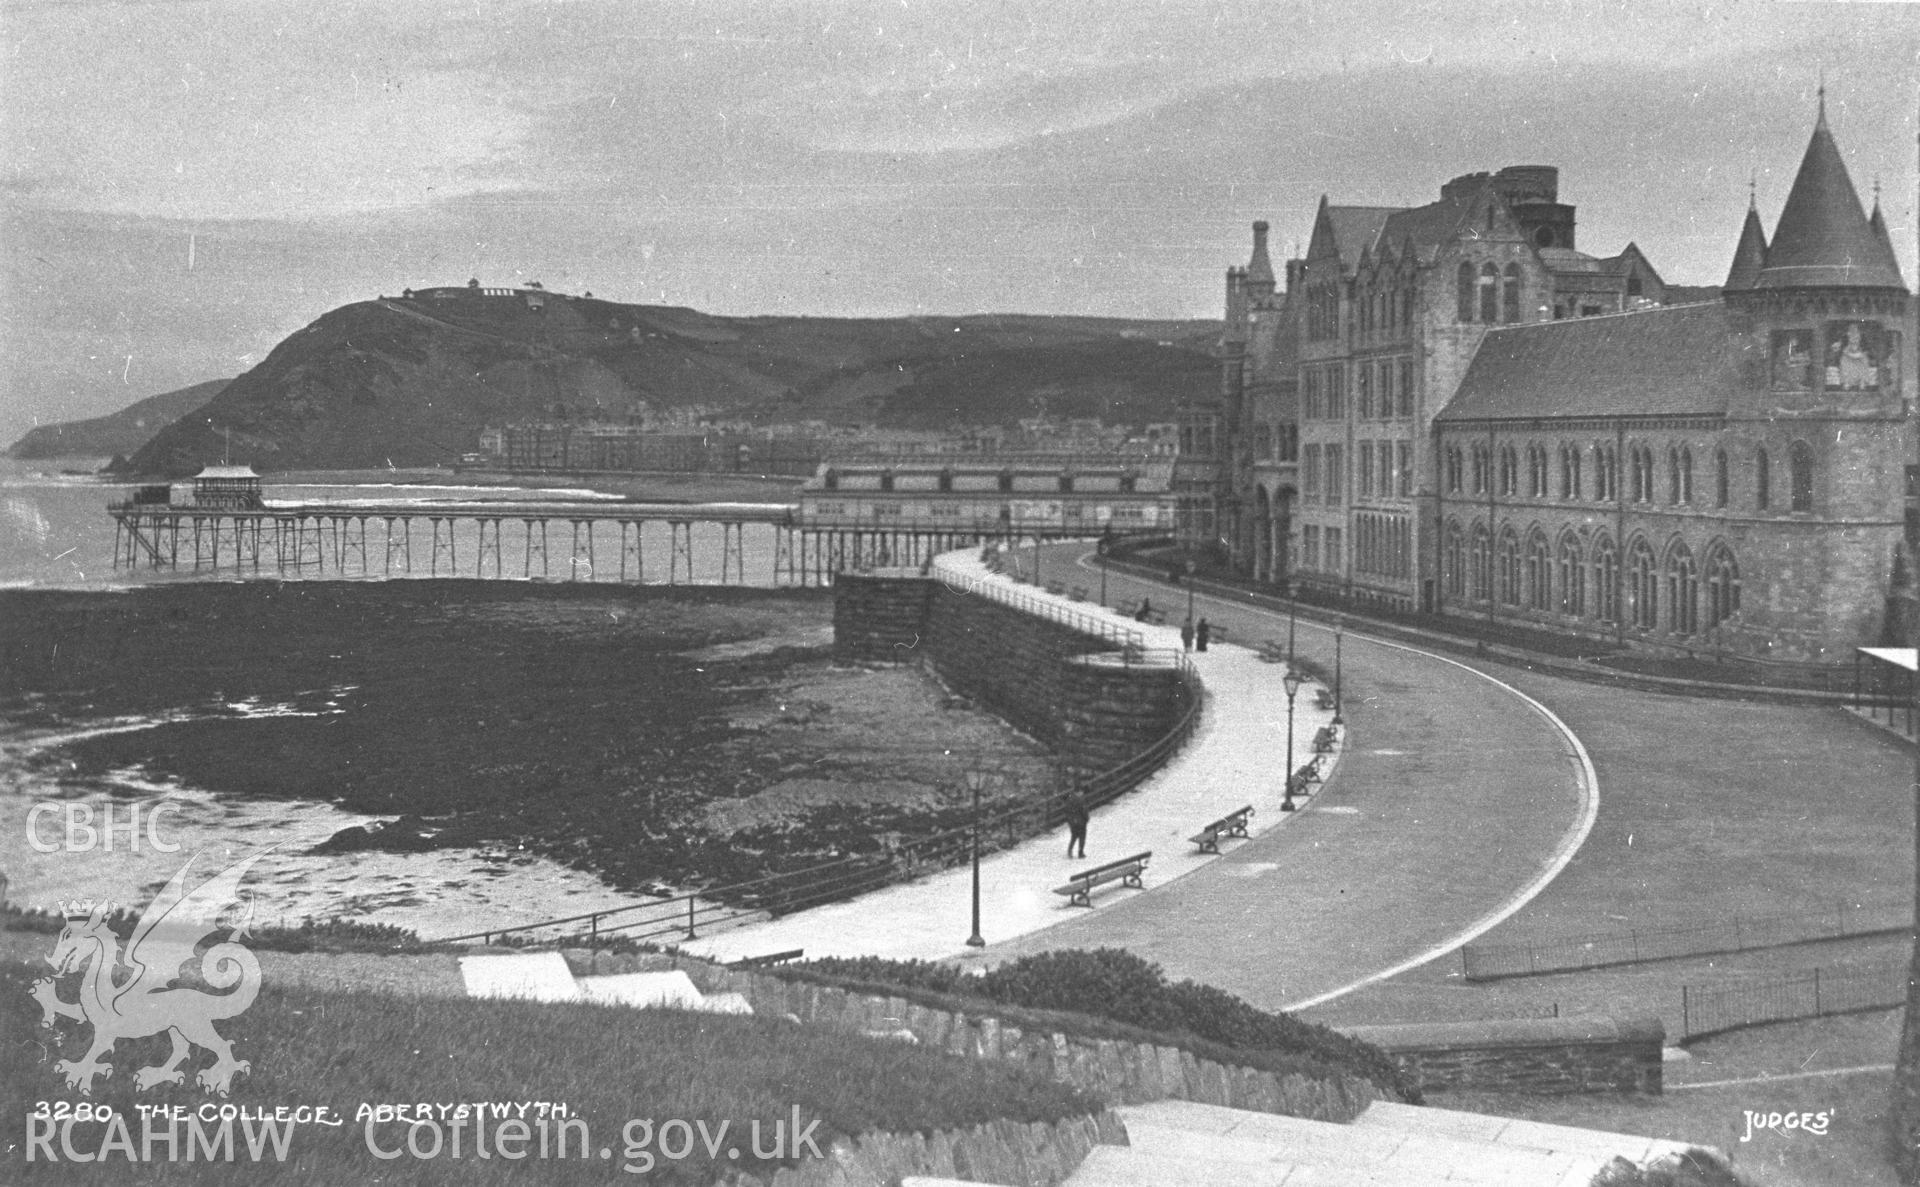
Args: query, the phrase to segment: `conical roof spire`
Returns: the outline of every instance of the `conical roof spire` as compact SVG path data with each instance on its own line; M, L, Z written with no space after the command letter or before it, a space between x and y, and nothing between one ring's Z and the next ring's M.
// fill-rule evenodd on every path
M1874 190L1874 203L1869 220L1869 224L1876 237L1886 248L1889 255L1893 255L1893 248L1889 229L1882 210L1879 184L1876 179Z
M1751 191L1750 204L1746 214L1735 255L1723 286L1723 291L1738 291L1752 289L1766 261L1767 244L1764 232Z
M1761 289L1844 287L1905 288L1888 241L1875 233L1861 206L1826 121L1823 88L1817 122L1754 287Z

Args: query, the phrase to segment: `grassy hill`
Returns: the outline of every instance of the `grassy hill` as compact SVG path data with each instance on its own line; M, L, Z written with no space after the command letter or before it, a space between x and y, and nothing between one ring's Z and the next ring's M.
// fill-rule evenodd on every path
M632 305L546 293L538 309L526 297L433 290L409 297L359 302L330 312L277 346L261 364L234 380L195 416L162 429L122 470L180 476L226 454L263 470L407 467L449 463L475 447L482 426L551 415L623 415L641 401L653 409L696 408L765 425L815 420L919 428L1008 423L1028 415L1095 416L1119 425L1171 419L1181 394L1218 382L1211 350L1217 323L998 315L940 318L857 319L711 316L686 308Z
M40 459L56 457L112 457L133 454L168 424L203 407L225 388L230 380L218 379L143 399L118 412L86 420L35 427L6 450L9 456L22 459Z

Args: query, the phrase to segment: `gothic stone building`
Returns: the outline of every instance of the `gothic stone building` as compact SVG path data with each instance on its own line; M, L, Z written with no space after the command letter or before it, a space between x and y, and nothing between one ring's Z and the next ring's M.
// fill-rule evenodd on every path
M1277 284L1260 222L1248 266L1229 270L1221 386L1183 407L1175 485L1179 533L1189 546L1217 546L1256 579L1391 607L1510 621L1624 642L1833 660L1878 637L1903 526L1907 465L1911 458L1909 301L1878 205L1865 215L1825 120L1824 106L1770 243L1751 207L1723 288L1668 286L1635 245L1604 259L1577 250L1575 208L1558 201L1556 169L1523 165L1449 181L1436 202L1410 209L1320 204L1305 259L1288 260Z

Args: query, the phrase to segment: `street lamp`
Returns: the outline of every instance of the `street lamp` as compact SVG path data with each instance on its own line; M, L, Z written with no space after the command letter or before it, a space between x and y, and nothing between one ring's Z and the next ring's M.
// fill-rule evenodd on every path
M1099 603L1104 608L1107 603L1108 556L1111 543L1111 533L1109 528L1103 534L1097 545L1097 552L1099 559L1101 579Z
M1194 596L1193 577L1196 570L1196 563L1190 559L1185 562L1187 593L1187 606L1186 619L1189 624L1193 621L1194 613Z
M1343 619L1335 618L1336 663L1334 694L1334 714L1331 724L1338 725L1343 724L1342 709L1342 659Z
M1294 779L1294 761L1293 734L1295 698L1303 682L1302 676L1290 668L1283 679L1283 684L1287 698L1287 715L1285 781L1285 791L1281 812L1292 812L1297 810L1293 801Z
M1289 589L1289 627L1287 657L1287 662L1291 666L1294 660L1295 648L1295 638L1297 619L1297 601Z
M983 772L973 770L966 773L965 780L972 793L973 823L971 833L971 856L972 874L971 897L972 931L966 942L966 946L978 948L986 946L981 928L980 875L980 804L981 790L987 778Z

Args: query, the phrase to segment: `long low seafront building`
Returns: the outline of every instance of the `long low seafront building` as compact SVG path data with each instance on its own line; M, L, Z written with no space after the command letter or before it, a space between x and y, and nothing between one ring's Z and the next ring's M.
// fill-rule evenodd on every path
M879 529L1099 535L1107 531L1132 533L1172 528L1171 458L1068 454L1002 454L998 455L834 458L822 464L800 492L802 518L811 525L872 526Z

